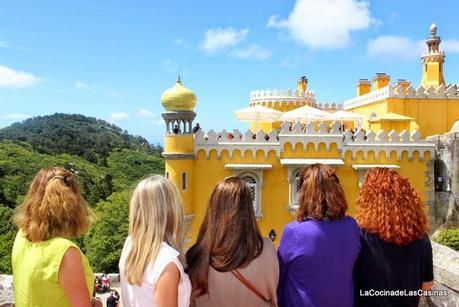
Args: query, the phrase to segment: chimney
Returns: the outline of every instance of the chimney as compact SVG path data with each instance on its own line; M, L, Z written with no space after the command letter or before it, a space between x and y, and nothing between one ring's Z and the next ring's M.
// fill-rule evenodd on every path
M404 79L397 79L396 83L395 84L396 87L401 86L405 89L409 87L411 84L412 83Z
M390 81L390 76L385 73L376 73L376 74L373 78L373 90L377 90L382 88L388 85Z
M369 93L371 90L371 82L367 79L360 79L357 84L357 96L360 96Z
M297 82L297 89L299 93L303 93L307 91L307 87L308 79L304 76L302 76Z

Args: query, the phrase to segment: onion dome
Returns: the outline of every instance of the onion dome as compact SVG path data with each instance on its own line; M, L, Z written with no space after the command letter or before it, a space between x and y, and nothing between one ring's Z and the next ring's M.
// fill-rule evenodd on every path
M190 90L184 87L181 82L180 75L176 81L175 85L163 92L161 98L161 102L163 106L166 111L192 111L196 105L196 95Z

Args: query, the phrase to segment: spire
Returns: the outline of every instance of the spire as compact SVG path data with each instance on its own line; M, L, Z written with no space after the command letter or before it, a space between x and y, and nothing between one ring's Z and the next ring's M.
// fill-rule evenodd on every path
M423 65L423 73L422 80L421 84L426 88L430 86L437 88L441 85L445 83L443 75L443 65L445 56L444 51L440 50L439 45L440 47L441 39L437 34L437 27L433 22L429 28L430 36L426 40L426 44L428 49L426 53L421 57Z
M429 29L430 31L430 37L426 39L426 43L428 47L428 52L431 53L438 53L439 51L439 46L441 42L441 38L436 35L437 33L437 26L433 23L432 23Z
M180 74L178 74L177 81L176 82L181 84L181 78Z

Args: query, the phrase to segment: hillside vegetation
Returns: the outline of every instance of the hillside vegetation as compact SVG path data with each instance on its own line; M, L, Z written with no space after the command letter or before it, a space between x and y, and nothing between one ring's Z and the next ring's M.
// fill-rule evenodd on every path
M75 239L86 254L95 270L108 272L116 270L119 254L127 234L128 222L128 203L131 191L138 181L149 174L164 174L164 161L160 154L162 150L160 146L152 146L144 138L133 136L115 126L104 121L79 115L54 114L50 116L36 117L0 130L0 273L11 273L10 254L16 230L11 221L15 209L22 201L33 176L43 167L62 166L75 174L81 186L82 193L94 212L95 220L87 236Z

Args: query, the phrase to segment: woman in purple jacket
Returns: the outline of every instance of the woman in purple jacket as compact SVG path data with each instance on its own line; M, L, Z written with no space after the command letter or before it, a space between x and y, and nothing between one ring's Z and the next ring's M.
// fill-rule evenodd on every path
M338 306L342 307L353 306L353 267L360 250L359 228L353 218L345 215L347 205L342 188L334 169L322 164L314 164L305 168L300 178L299 206L296 216L296 220L286 225L283 232L278 252L280 267L280 279L278 289L279 306L285 307L290 306L295 307L306 306L331 307Z

